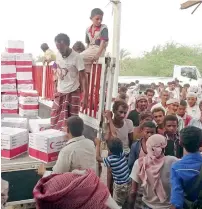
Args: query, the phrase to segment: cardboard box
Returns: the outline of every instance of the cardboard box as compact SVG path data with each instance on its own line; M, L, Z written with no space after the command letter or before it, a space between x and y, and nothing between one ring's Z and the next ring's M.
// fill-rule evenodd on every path
M32 134L33 133L46 130L46 129L50 129L51 127L50 118L46 119L30 119L29 122L29 130Z
M16 69L15 65L2 65L1 68L1 79L14 79L12 78L16 79L17 74L16 73Z
M1 79L1 92L12 92L16 91L16 79Z
M1 157L4 158L11 159L16 157L28 151L28 131L25 129L15 128L5 127L1 127Z
M16 66L32 66L32 62L33 58L31 53L19 53L21 54L16 54Z
M38 102L37 104L27 105L19 104L19 115L22 116L30 116L34 117L38 116L38 112L39 108Z
M1 102L1 113L4 114L17 114L18 112L18 102Z
M17 80L31 80L33 79L32 66L23 66L25 67L21 66L16 66L16 74Z
M57 130L51 129L43 131L37 133L33 133L29 134L29 156L31 157L39 160L46 163L53 162L57 160L59 152L65 145L66 141L65 140L66 133Z
M12 54L5 52L1 54L1 65L8 65L15 66L15 61L16 57L15 59L15 54Z
M17 88L18 92L25 90L33 90L34 89L34 85L33 80L17 80Z
M2 119L1 122L2 127L6 127L17 128L28 129L28 122L27 118L8 118L6 117Z
M35 90L24 90L20 92L19 93L20 97L19 98L19 103L23 105L26 104L33 104L38 105L39 97L39 95L37 91Z
M1 94L1 101L4 102L18 102L18 96L16 91L12 92L5 92Z
M6 51L9 53L23 53L24 51L24 42L19 40L8 40L6 44Z

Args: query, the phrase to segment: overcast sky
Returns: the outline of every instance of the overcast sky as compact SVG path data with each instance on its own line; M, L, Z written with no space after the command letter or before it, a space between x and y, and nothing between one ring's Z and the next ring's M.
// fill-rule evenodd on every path
M84 41L85 33L86 28L92 23L89 19L91 9L99 6L105 13L103 23L108 25L111 38L112 24L113 19L112 12L112 5L105 6L109 3L109 0L40 0L1 0L1 6L0 17L1 21L0 44L1 52L4 48L6 40L11 39L16 40L16 39L25 41L25 51L38 55L41 53L40 48L40 43L47 42L54 51L55 49L54 38L57 34L62 32L68 34L71 40L71 44L78 40ZM145 1L139 0L122 0L121 44L121 48L126 48L135 56L141 55L142 52L151 50L153 46L171 41L189 45L197 45L202 44L202 4L192 16L191 13L195 7L185 10L180 10L180 6L181 0L149 0Z

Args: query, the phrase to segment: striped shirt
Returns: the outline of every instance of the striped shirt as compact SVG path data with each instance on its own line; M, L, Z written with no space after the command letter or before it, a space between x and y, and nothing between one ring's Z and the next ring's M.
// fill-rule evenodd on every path
M115 183L120 185L121 184L128 183L130 180L129 173L129 169L127 161L125 155L124 151L120 156L115 155L111 155L103 159L104 165L109 168L111 168L112 172L113 179Z

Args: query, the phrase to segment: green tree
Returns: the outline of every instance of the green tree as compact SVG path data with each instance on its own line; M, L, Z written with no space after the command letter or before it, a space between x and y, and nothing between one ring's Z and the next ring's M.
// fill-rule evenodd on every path
M172 76L173 68L175 64L178 65L193 65L198 67L198 69L202 71L202 46L184 46L179 44L173 43L168 43L163 46L159 46L153 47L153 49L149 52L145 52L143 57L130 58L122 59L120 62L120 75L125 76Z
M123 48L123 49L120 50L120 60L122 60L129 57L131 54L128 50Z
M126 71L128 66L127 65L126 59L127 60L131 59L130 58L131 53L126 49L122 48L120 51L120 64L121 72L125 72Z

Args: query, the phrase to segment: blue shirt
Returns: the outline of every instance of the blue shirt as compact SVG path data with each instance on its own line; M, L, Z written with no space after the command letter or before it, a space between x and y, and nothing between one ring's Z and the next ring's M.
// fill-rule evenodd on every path
M129 172L128 164L125 155L124 151L120 156L115 155L111 155L103 159L104 164L106 167L111 168L112 172L113 179L115 183L120 185L121 184L128 183L130 181Z
M141 148L142 144L141 146L141 140L137 140L139 141L134 142L131 147L128 160L128 164L130 172L131 173L133 166L135 162L139 157L139 155Z
M188 192L196 180L200 172L200 169L202 165L202 157L201 155L198 151L197 153L191 153L186 155L180 160L172 165L171 170L171 204L173 205L177 208L183 208L184 198L184 192ZM198 187L196 191L193 191L191 195L187 198L191 201L195 201L198 197L199 194L199 190L202 189L202 183L199 188Z

